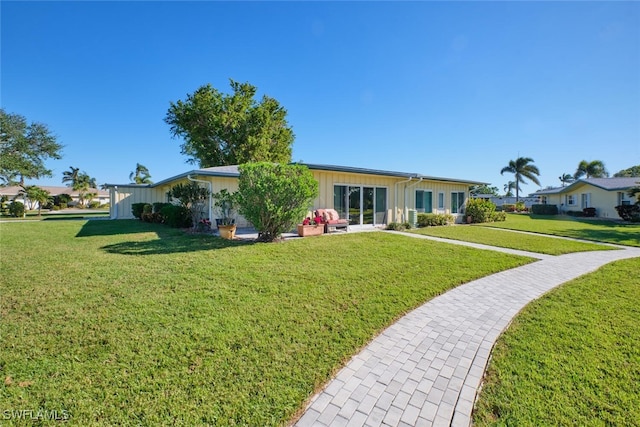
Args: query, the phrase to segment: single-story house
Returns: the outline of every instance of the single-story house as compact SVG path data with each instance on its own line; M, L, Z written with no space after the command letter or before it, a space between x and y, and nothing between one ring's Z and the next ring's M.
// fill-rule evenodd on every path
M62 194L68 194L72 199L71 206L79 202L79 192L69 187L61 186L45 186L35 185L38 187L49 192L51 197L58 196ZM15 200L21 202L27 206L29 206L23 195L19 194L23 190L21 186L6 186L4 187L0 187L0 196L6 196L10 201ZM91 201L98 202L102 205L109 202L109 193L108 191L91 188L86 192L95 194ZM37 202L33 204L34 209L37 209Z
M341 219L348 219L350 226L372 226L383 225L393 222L408 222L413 210L417 212L450 213L462 221L466 201L469 197L469 186L485 184L474 181L428 176L415 173L398 172L331 165L303 164L308 167L319 184L319 195L313 202L310 210L322 208L334 208L339 214ZM110 218L115 219L133 219L131 207L133 203L169 202L168 192L175 184L196 181L209 188L214 194L224 188L231 192L238 190L239 166L221 166L192 170L152 184L105 184L110 192ZM209 206L209 218L214 218L211 200ZM248 225L244 219L238 218L238 226Z
M596 217L619 219L615 206L636 203L635 199L628 195L630 189L640 185L640 177L623 178L590 178L577 180L568 186L548 189L540 190L530 195L540 197L541 204L557 205L559 213L565 213L569 211L581 211L585 208L596 208Z

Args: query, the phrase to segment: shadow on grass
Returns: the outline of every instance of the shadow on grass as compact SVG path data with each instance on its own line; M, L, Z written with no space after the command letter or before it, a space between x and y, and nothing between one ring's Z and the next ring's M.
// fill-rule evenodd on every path
M179 232L178 230L172 230L165 226L157 224L146 223L138 220L88 220L76 235L76 237L107 236L154 232L158 233L165 229L170 231Z
M81 238L98 236L135 235L145 233L152 233L159 238L150 240L130 240L104 246L100 248L109 253L127 255L148 255L192 252L206 250L222 249L242 245L250 244L254 242L241 240L230 241L222 239L216 236L204 234L188 234L184 230L171 228L161 224L146 223L138 220L115 220L113 221L87 221L75 236Z
M639 225L636 223L625 222L621 220L609 219L594 218L574 217L563 215L539 215L529 214L529 217L533 220L549 220L569 222L575 222L594 225L594 226L617 227L632 227Z
M567 229L563 231L562 235L568 237L585 240L633 246L640 246L640 229L638 229L638 233L632 233L634 232L615 230L616 229L598 230L572 229Z
M229 241L216 236L208 235L183 235L159 236L159 239L144 241L130 241L107 245L100 248L111 254L132 255L151 255L181 253L224 249L243 245L254 244L250 241Z

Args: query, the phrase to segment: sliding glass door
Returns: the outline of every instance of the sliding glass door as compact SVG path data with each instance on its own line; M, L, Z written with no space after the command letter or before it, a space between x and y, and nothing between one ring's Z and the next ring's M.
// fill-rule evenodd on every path
M334 185L334 209L340 214L340 218L348 219L350 225L379 225L386 223L387 199L387 189L380 187L372 187L355 185Z

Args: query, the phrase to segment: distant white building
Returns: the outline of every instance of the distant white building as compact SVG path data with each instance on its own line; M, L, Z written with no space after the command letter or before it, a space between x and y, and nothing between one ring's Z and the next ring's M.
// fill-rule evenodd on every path
M36 186L49 192L51 197L58 196L62 194L67 194L72 198L72 202L68 205L73 206L79 204L79 191L74 191L71 187L57 186ZM15 200L20 202L27 206L28 204L23 195L20 194L22 190L22 186L7 186L5 187L0 187L0 196L6 196L9 201ZM102 205L109 202L109 192L93 188L91 188L86 191L97 195L91 200L94 202L98 202ZM34 210L39 207L36 201L33 205Z

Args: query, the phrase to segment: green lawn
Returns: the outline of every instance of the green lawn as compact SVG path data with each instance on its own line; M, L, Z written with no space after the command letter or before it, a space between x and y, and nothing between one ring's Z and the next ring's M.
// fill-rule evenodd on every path
M579 278L558 288L526 307L496 344L486 378L474 416L475 425L480 426L606 426L640 426L640 277L638 273L639 259L629 259L604 266L595 273Z
M511 214L507 214L507 221L492 223L487 226L546 234L625 245L640 247L640 224L626 224L603 220L581 219L565 216L547 216Z
M74 425L279 425L287 422L319 386L373 336L404 313L452 287L488 274L527 263L530 259L383 233L356 233L301 239L280 244L252 244L224 241L212 236L190 235L158 225L132 221L41 221L0 223L1 316L0 399L2 410L67 411Z
M75 210L71 212L62 210L63 211L42 211L41 215L38 215L38 211L27 211L25 218L19 217L21 218L6 216L0 216L0 221L19 221L30 220L34 221L43 220L58 220L73 219L102 218L106 219L109 218L109 209L102 209L102 211L94 210L89 210L85 212Z
M410 230L414 233L431 236L484 244L494 246L553 255L559 255L573 252L615 249L611 247L599 244L582 242L537 235L518 233L484 227L463 225L465 226L429 227Z

